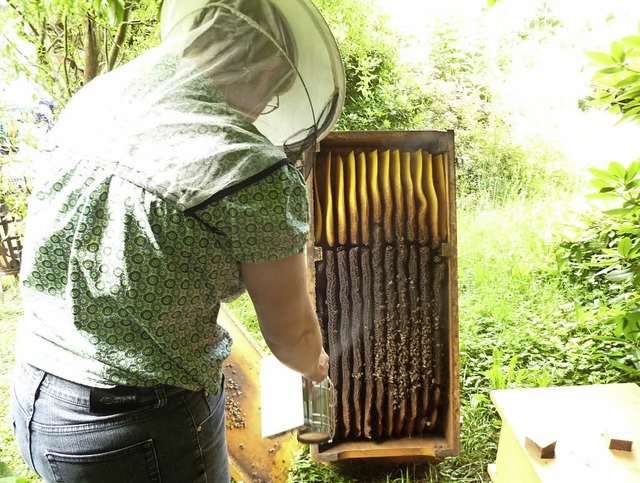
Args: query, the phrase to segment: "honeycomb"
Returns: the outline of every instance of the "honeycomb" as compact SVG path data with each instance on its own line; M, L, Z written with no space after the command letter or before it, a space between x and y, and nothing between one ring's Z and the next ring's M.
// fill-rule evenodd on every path
M448 235L447 153L432 154L425 150L406 151L392 150L344 150L320 153L315 162L313 179L316 308L330 362L330 376L338 391L335 441L368 440L421 436L438 430L438 410L445 402L447 378L446 349L446 298L447 260L440 250Z

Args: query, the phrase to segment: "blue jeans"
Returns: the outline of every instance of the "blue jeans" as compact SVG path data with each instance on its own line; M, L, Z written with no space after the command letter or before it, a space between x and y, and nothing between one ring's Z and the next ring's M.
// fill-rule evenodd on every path
M153 390L154 400L135 408L109 414L96 414L89 411L90 388L60 378L28 365L19 364L16 368L11 395L11 412L16 440L23 456L30 467L47 482L86 483L144 482L183 483L199 482L226 483L230 481L225 429L225 396L223 386L215 396L205 391L195 392L168 386L159 386Z

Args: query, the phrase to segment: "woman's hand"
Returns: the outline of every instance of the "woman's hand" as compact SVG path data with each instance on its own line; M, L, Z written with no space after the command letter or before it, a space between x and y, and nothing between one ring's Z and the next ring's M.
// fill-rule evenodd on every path
M328 376L329 364L329 357L326 352L322 349L315 368L311 371L307 373L303 373L304 377L314 382L318 383L323 381Z

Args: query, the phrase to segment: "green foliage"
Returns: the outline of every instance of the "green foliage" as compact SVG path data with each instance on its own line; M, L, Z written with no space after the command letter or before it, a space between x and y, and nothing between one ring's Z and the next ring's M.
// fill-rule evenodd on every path
M608 112L620 116L619 122L626 120L640 122L640 24L637 33L612 42L609 52L587 52L588 57L592 60L593 64L601 66L592 79L597 86L594 94L591 98L589 104L593 106L607 107Z
M271 353L262 335L256 313L252 301L248 294L245 292L231 302L226 303L227 306L260 347L267 355Z
M0 171L0 213L6 214L15 219L24 220L26 215L27 205L27 200L30 193L30 188L26 186L23 187L18 185L8 178L2 175L2 171Z
M401 41L398 34L389 27L388 18L377 10L375 3L365 0L317 0L315 1L335 36L343 58L347 83L345 106L337 127L340 130L382 130L415 128L421 109L420 92L415 81L415 74L400 62L398 50Z
M504 355L502 351L496 348L492 354L492 366L483 374L490 380L492 389L505 389L530 386L537 387L546 387L549 385L548 380L548 372L542 371L540 375L525 368L518 368L518 355L512 356L507 366L504 365Z
M155 0L136 2L129 0L53 0L45 2L38 0L8 0L8 8L4 9L0 24L5 33L13 29L17 32L18 38L5 34L0 45L6 64L5 77L33 79L48 92L60 107L84 84L100 73L113 69L117 65L134 57L156 42L156 21L157 9Z
M534 39L538 42L542 42L555 34L558 28L562 27L562 21L556 16L551 7L547 2L542 2L536 9L534 16L529 20L526 28L518 32L518 37L522 40Z
M17 230L17 234L21 236L23 229L22 221L26 218L28 196L31 192L31 179L28 161L23 158L32 152L37 142L37 137L31 128L35 126L26 122L19 123L0 107L0 128L4 128L7 133L7 139L5 143L0 143L5 148L0 155L0 215L7 215L17 221L12 227Z
M11 158L8 156L0 156L0 213L7 215L14 219L21 220L25 220L27 209L27 201L31 191L28 181L26 177L21 180L12 179L5 174L7 170L5 166L11 163Z
M598 191L589 195L590 199L599 200L606 205L605 209L587 211L581 215L573 236L567 236L559 242L557 252L558 272L575 287L577 303L583 315L600 323L605 329L604 333L594 334L590 340L606 348L597 350L592 354L593 360L604 360L633 380L640 376L640 297L638 290L640 281L640 158L626 168L618 162L610 163L607 170L591 168L592 184ZM608 112L620 116L619 122L626 120L640 122L640 23L639 34L625 37L612 43L608 52L587 52L588 57L600 67L592 79L599 86L588 104L607 107Z
M599 191L588 196L593 199L604 200L607 204L607 209L585 213L581 217L582 226L578 228L578 235L561 241L557 253L558 268L573 284L584 289L583 303L594 307L595 316L612 328L612 334L598 337L601 342L615 342L623 344L625 350L612 353L610 359L615 366L631 374L640 375L640 265L640 158L626 168L619 163L611 162L607 170L594 168L590 170L594 177L591 184Z
M0 483L27 483L30 481L26 478L17 476L12 472L7 464L1 461L0 462Z
M344 477L335 471L331 466L327 465L318 464L311 461L309 451L309 447L306 445L299 450L295 454L291 469L288 476L287 483L351 483L353 480Z
M4 481L8 483L21 483L41 481L26 465L14 441L9 413L9 400L10 392L9 387L13 372L14 364L14 350L15 332L18 320L23 314L22 308L17 287L13 286L11 292L5 292L4 304L0 304L0 483ZM3 277L3 282L9 280L16 282L15 277Z

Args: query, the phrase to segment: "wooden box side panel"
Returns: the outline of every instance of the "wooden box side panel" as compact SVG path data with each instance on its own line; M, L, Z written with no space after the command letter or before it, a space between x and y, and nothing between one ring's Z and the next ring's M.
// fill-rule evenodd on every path
M454 131L448 131L446 137L447 151L447 169L446 178L448 186L448 198L449 260L448 269L449 273L448 286L449 293L448 297L449 301L448 308L449 332L448 337L450 386L449 387L449 408L446 427L446 439L451 442L452 454L458 455L460 451L460 378L459 355L459 326L457 240L456 184Z

